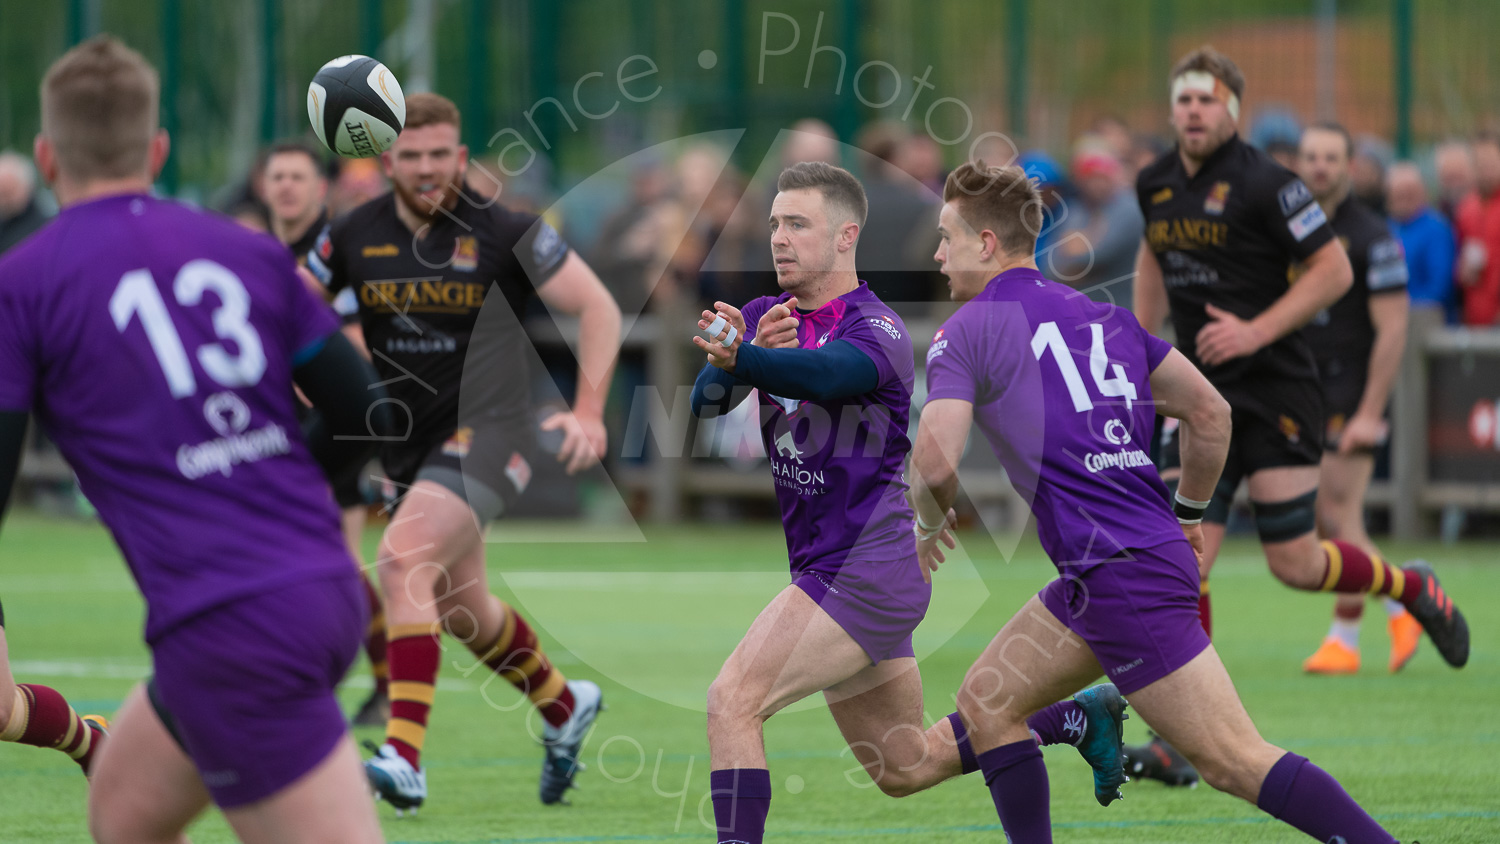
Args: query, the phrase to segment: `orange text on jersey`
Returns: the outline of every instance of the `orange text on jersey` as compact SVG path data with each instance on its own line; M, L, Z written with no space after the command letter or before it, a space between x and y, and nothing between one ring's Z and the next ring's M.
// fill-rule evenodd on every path
M1150 222L1147 228L1147 237L1154 251L1198 249L1208 247L1221 247L1226 245L1228 236L1228 223L1205 219L1177 218L1170 220L1159 220Z
M487 285L482 283L429 280L367 282L360 288L361 304L379 311L431 311L444 312L477 308L483 306Z

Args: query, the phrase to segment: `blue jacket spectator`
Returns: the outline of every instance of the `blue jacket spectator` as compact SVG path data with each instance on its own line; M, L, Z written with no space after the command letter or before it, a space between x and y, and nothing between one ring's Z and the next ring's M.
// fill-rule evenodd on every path
M1459 321L1458 302L1454 279L1457 245L1454 230L1443 216L1431 207L1420 171L1415 165L1403 162L1392 166L1387 177L1387 205L1391 215L1392 228L1402 242L1409 271L1408 291L1413 305L1442 307L1446 323L1455 324Z

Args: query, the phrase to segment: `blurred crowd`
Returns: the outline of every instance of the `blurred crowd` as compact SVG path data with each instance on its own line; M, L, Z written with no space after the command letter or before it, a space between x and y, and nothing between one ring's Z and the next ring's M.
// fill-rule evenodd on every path
M503 191L506 203L546 214L588 259L628 314L652 309L669 300L739 303L776 290L765 224L780 167L799 161L825 161L847 167L864 181L871 207L857 253L861 274L881 297L907 315L919 315L949 297L932 256L937 244L935 225L944 179L955 152L895 121L865 125L846 145L824 121L806 118L785 129L757 173L746 173L731 160L730 151L700 143L661 146L630 158L616 191L553 204L549 171L537 167L522 180L505 180L471 169L470 190L487 199ZM1415 161L1396 160L1391 144L1370 135L1357 138L1351 170L1353 196L1387 218L1405 247L1413 305L1440 308L1448 324L1495 326L1500 320L1500 135L1438 142ZM1018 162L1037 180L1047 204L1036 259L1045 274L1101 300L1130 307L1133 266L1144 227L1133 185L1138 170L1172 147L1160 136L1134 131L1120 119L1105 116L1092 122L1060 158L992 133L973 152L991 163ZM27 156L0 151L0 253L44 224L54 209ZM388 189L377 160L326 159L327 213L336 216ZM263 156L246 176L211 197L210 206L260 231L273 229ZM1302 124L1287 110L1267 109L1244 132L1247 139L1295 171Z

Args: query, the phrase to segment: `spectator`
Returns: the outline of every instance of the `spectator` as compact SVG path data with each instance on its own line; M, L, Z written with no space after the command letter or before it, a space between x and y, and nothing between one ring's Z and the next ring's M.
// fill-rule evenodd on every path
M1054 278L1056 274L1048 262L1050 254L1060 238L1064 226L1068 224L1071 212L1064 197L1066 186L1062 170L1054 160L1043 151L1034 149L1025 152L1015 161L1036 184L1044 202L1042 228L1038 235L1035 247L1036 262L1048 278Z
M1402 242L1409 274L1408 291L1413 306L1441 307L1446 323L1453 324L1458 321L1458 305L1454 282L1456 243L1453 230L1445 218L1430 205L1421 173L1415 163L1399 162L1391 167L1387 175L1387 207L1391 216L1393 230Z
M1387 215L1385 204L1386 193L1385 180L1386 169L1394 157L1393 148L1386 142L1371 135L1364 135L1357 141L1354 156L1350 161L1351 193L1354 198L1383 217Z
M661 295L670 295L676 289L664 275L672 252L685 233L685 225L678 202L671 194L671 172L664 162L646 159L631 175L631 194L622 207L607 219L588 261L626 315L640 313L661 280Z
M1475 167L1476 189L1459 203L1456 213L1456 229L1459 245L1457 277L1461 287L1463 323L1470 326L1493 326L1500 315L1500 135L1481 135L1472 146Z
M1441 143L1435 150L1434 160L1439 190L1437 209L1451 224L1456 220L1458 204L1475 189L1475 167L1472 151L1468 143L1461 139Z
M1264 151L1282 166L1295 171L1300 151L1300 142L1303 131L1301 121L1293 110L1284 106L1269 106L1258 109L1256 118L1248 134L1248 142Z
M941 197L947 173L944 167L942 149L929 135L922 133L915 133L906 137L897 149L895 162L897 166L917 180L935 198Z
M8 150L0 153L0 254L6 252L45 224L49 218L37 204L36 174L29 160L18 153Z
M856 138L856 145L867 154L861 157L859 169L868 199L868 216L859 237L858 274L876 295L903 315L925 314L940 278L931 257L937 246L936 224L938 205L933 195L893 163L909 132L898 121L873 123L863 128ZM902 307L908 303L924 303L917 308Z
M1082 290L1095 300L1130 310L1136 253L1144 233L1144 222L1134 191L1124 179L1124 169L1106 147L1096 146L1075 156L1072 167L1073 179L1077 194L1062 237L1046 264L1056 279Z

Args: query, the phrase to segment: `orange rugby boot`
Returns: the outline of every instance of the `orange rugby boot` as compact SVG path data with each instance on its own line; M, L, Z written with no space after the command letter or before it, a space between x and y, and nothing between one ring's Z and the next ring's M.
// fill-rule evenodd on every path
M1389 669L1391 673L1399 672L1415 654L1423 632L1421 624L1408 612L1404 611L1388 618L1388 630L1391 641Z
M1335 637L1329 636L1323 642L1319 649L1303 663L1303 670L1308 673L1330 675L1339 674L1351 674L1359 672L1360 656L1358 650L1352 649Z

